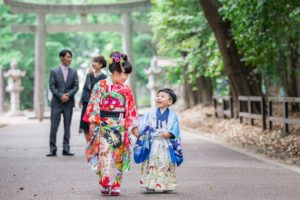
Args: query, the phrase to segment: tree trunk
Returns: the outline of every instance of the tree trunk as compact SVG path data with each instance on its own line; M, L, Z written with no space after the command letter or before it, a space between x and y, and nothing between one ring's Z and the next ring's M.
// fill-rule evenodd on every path
M289 47L290 51L288 64L287 79L288 82L287 87L287 91L286 91L289 97L298 97L297 80L296 72L297 68L298 59L297 54L297 47L296 42L298 42L291 38L289 41Z
M293 38L290 38L289 41L289 47L290 51L288 64L287 77L286 92L289 97L298 97L297 78L297 67L298 61L297 44L297 40ZM299 108L298 104L292 104L292 110L294 111L298 111L299 109Z
M188 66L186 63L183 67L183 73L182 71L183 79L183 84L184 92L183 90L184 103L186 108L190 108L196 105L195 98L194 94L193 93L191 85L188 83L189 79L188 74ZM183 52L180 52L182 57L185 58L187 56L187 52L181 51Z
M197 104L201 103L205 105L210 105L212 103L213 89L212 79L211 78L203 77L205 76L200 76L197 80L197 89L198 87L197 94Z
M241 61L241 56L238 52L237 47L230 31L230 21L224 21L218 10L222 5L219 1L215 0L199 0L202 8L204 12L206 18L209 24L213 31L222 56L225 68L226 75L228 76L230 87L233 97L236 103L239 95L254 96L261 96L262 94L260 84L260 76L255 77L251 75L251 71L253 67L246 66L246 64Z
M187 67L189 66L185 65L183 67L183 74L182 72L183 78L183 84L184 92L183 90L184 103L186 108L191 108L192 106L192 98L193 100L191 88L188 83L188 78Z

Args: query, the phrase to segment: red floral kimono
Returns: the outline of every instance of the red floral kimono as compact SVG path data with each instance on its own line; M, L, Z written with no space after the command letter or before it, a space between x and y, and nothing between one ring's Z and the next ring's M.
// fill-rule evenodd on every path
M94 86L89 103L86 110L83 120L90 123L89 143L86 149L86 155L91 169L95 171L100 177L99 183L104 187L111 186L116 187L120 187L123 172L130 169L130 141L129 136L134 127L138 127L139 123L135 103L134 97L130 88L125 84L120 85L109 82L106 80L101 80ZM106 113L115 112L122 113L117 117L109 117L101 115L101 112Z

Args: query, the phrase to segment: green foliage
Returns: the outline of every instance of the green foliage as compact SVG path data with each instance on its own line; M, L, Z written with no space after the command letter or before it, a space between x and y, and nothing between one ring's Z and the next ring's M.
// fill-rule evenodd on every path
M237 44L239 52L243 55L243 60L250 65L256 67L261 74L265 77L265 81L270 83L275 83L282 80L282 75L284 74L289 61L290 51L291 45L297 45L300 52L300 25L299 21L300 15L300 2L296 0L285 1L279 0L268 1L264 0L254 0L250 1L238 0L222 0L223 6L219 11L224 15L224 19L229 20L232 26L232 33Z
M33 66L34 61L33 50L31 50L33 45L34 39L33 35L29 35L16 33L12 33L10 29L10 24L29 23L34 23L34 16L30 15L23 15L17 16L12 14L8 6L3 5L3 1L0 1L0 67L1 65L5 71L10 67L10 63L14 57L18 61L20 69L25 71L26 75L23 80L23 85L25 89L21 96L21 108L28 108L32 107L32 103L24 100L25 99L32 99L33 93L32 89L33 87ZM8 99L8 95L6 92L6 102Z
M134 61L136 69L136 77L137 85L141 85L145 86L148 81L148 78L144 70L150 67L150 62L153 56L156 52L155 46L153 45L152 38L153 37L151 33L134 33L133 41L134 57ZM143 23L148 24L148 18L147 13L143 12L144 13L138 12L133 12L132 14L133 22L138 23Z
M108 3L121 2L125 2L128 0L17 0L19 1L29 3L47 4L91 4Z
M26 75L22 83L25 89L21 95L21 108L24 109L32 108L33 104L34 59L34 34L13 33L11 30L12 25L22 24L35 25L35 15L27 14L13 14L8 6L4 5L2 0L0 0L0 65L6 70L8 69L12 58L16 58L19 64L19 68L26 71ZM122 51L122 42L120 33L111 33L107 32L95 33L81 32L79 33L63 33L47 34L46 43L46 77L43 83L47 89L49 72L53 68L59 66L60 63L58 55L59 51L65 48L70 49L73 53L73 60L71 66L76 69L79 69L82 63L91 63L91 55L97 48L106 58L113 51L117 50ZM144 73L144 69L149 67L151 58L154 53L151 44L151 35L144 33L135 33L133 43L134 53L135 59L134 59L137 75L136 79L138 83L138 87L145 87L147 79ZM121 17L119 14L90 14L87 19L89 23L99 24L120 23ZM47 24L60 24L64 23L71 24L78 24L80 21L80 15L47 15ZM68 1L24 0L24 2L43 3L94 3L100 3L123 2L119 0L110 1L102 0L90 0L82 2L76 1ZM147 23L147 17L145 13L133 13L133 21L138 22L143 22Z
M221 76L223 69L223 64L216 43L214 36L209 28L205 18L197 0L192 0L188 2L183 0L153 0L153 6L150 15L150 23L153 27L154 35L158 48L160 54L180 59L179 65L183 66L188 66L189 82L191 85L195 85L197 80L200 76L213 77ZM177 79L183 71L180 66L169 70L169 80L179 83L183 79Z
M134 33L133 45L134 51L134 61L136 69L136 78L138 87L144 88L147 81L144 69L149 67L151 58L155 54L163 55L178 60L178 66L166 69L167 75L162 77L164 82L181 85L183 73L187 72L190 85L194 90L197 83L197 79L201 76L213 78L216 92L220 94L228 94L227 78L224 74L224 64L214 36L199 4L199 0L152 0L152 7L149 14L137 12L132 13L133 22L145 23L149 20L153 29L154 39L151 34ZM224 6L219 10L225 20L229 21L231 25L231 32L243 61L253 68L254 73L262 75L265 86L271 85L282 86L283 77L295 72L300 77L299 55L300 51L300 0L254 0L250 1L240 0L218 0ZM7 6L0 0L0 65L7 69L13 57L19 62L19 67L27 73L23 83L25 90L22 94L22 108L28 108L32 107L34 69L34 34L11 33L11 25L18 24L35 24L35 16L30 14L13 14ZM50 69L59 65L58 51L66 47L74 52L72 66L79 70L81 63L91 63L91 53L98 49L106 58L112 50L122 50L122 42L120 33L81 33L64 33L48 34L46 42L46 71L47 75L44 83L46 88ZM100 14L90 14L87 19L89 23L101 24L120 23L121 18L119 14ZM91 4L100 3L123 2L128 0L94 0L78 1L54 0L50 1L42 0L22 0L25 2L63 4L67 3L76 4L84 3ZM75 24L80 23L80 17L76 15L62 15L58 16L50 15L46 17L48 24L58 24L62 23ZM287 66L291 66L291 51L295 47L298 59L297 68L294 72ZM143 99L142 104L147 102ZM152 44L154 40L156 47Z
M271 1L263 0L254 0L250 1L240 0L219 0L223 5L220 10L221 15L223 15L224 19L230 22L230 29L242 59L248 66L254 68L252 75L262 75L265 87L271 85L282 86L286 80L281 77L286 77L295 72L300 77L299 55L300 53L300 0L275 0ZM180 65L188 66L189 81L191 85L195 85L196 81L199 76L213 77L215 85L215 89L220 92L221 87L217 84L223 84L226 79L224 76L224 68L223 61L216 43L215 37L209 27L201 9L198 0L185 1L183 0L152 0L153 6L150 15L150 22L153 27L154 34L160 54L181 59ZM297 70L290 69L292 56L291 51L294 47L298 50L294 56L298 57ZM169 73L169 79L174 80L178 82L178 77L182 71L172 68ZM228 88L222 90L228 92Z

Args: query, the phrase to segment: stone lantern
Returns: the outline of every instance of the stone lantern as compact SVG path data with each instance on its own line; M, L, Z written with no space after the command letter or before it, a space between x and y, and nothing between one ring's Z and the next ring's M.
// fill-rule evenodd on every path
M160 86L158 79L161 73L161 69L158 67L157 62L157 58L158 57L154 56L151 61L151 65L150 66L145 72L148 76L148 83L146 86L150 91L151 97L150 101L151 103L151 107L152 109L155 108L155 103L156 93Z
M145 72L148 76L148 83L146 87L151 91L151 108L155 108L155 99L157 94L156 94L158 90L161 86L161 84L159 84L159 78L160 74L165 73L161 71L163 71L163 68L170 67L174 67L178 65L176 60L174 59L158 56L154 56L151 61L151 65L150 66Z
M22 115L22 114L20 110L20 94L24 89L21 84L22 80L26 73L25 71L21 71L18 67L17 61L15 59L11 62L10 69L4 73L4 76L8 78L8 84L6 88L6 91L10 93L10 110L8 114L10 116L18 116Z

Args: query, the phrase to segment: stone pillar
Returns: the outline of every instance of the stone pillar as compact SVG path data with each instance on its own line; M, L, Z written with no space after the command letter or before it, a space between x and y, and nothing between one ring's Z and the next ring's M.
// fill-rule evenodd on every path
M82 24L87 24L88 23L87 18L87 14L86 13L82 13L81 15L80 13L81 23Z
M157 65L157 58L158 57L154 56L151 61L151 65L150 66L145 72L148 76L148 83L146 87L150 90L151 99L150 97L151 108L153 109L156 107L155 103L155 99L157 94L156 94L160 86L158 80L159 75L161 74L161 70Z
M132 25L131 14L128 12L122 14L122 24L123 28L122 37L122 42L123 52L127 54L131 63L133 67L133 71L131 73L129 77L129 84L135 96L136 101L137 101L136 94L136 86L135 77L136 67L134 66L134 62L132 44Z
M15 116L22 115L21 111L20 110L20 92L25 88L23 88L21 83L22 79L25 75L25 71L22 71L18 69L18 66L16 61L14 59L11 63L11 69L7 71L4 75L4 76L8 78L8 84L6 88L6 91L10 93L10 112L7 114L10 116Z
M41 121L43 120L44 112L44 104L45 100L44 96L45 90L45 79L46 57L46 49L45 45L46 41L46 32L45 15L43 14L38 14L37 17L37 23L35 35L35 61L34 92L34 109L36 117Z
M2 115L4 111L4 85L3 74L3 70L1 65L0 67L0 115Z

